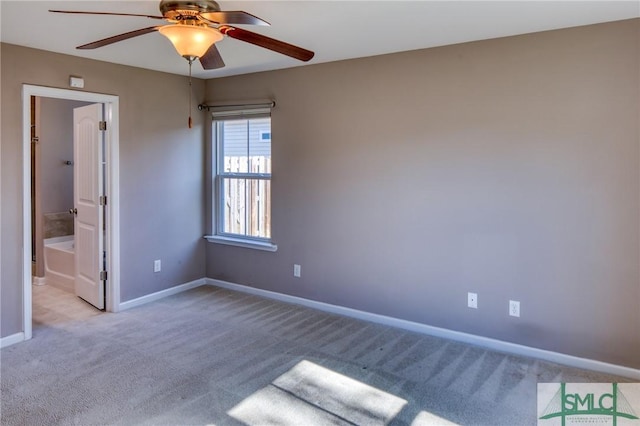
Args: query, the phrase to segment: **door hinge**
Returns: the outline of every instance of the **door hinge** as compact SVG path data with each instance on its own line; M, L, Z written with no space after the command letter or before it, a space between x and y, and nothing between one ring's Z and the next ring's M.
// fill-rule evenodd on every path
M100 196L99 199L99 203L102 207L103 206L107 205L107 196Z
M104 131L108 130L107 129L107 125L106 121L100 121L99 124L99 130Z
M100 274L100 278L98 278L102 281L106 281L107 279L107 271L101 271Z

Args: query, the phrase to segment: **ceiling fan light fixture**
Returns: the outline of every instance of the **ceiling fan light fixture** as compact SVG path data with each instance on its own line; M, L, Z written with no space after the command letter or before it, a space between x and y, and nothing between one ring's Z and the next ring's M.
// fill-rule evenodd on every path
M201 58L213 44L223 39L223 35L217 30L207 26L189 25L183 25L177 24L175 25L166 25L159 28L158 31L170 40L177 52L182 56L186 58Z

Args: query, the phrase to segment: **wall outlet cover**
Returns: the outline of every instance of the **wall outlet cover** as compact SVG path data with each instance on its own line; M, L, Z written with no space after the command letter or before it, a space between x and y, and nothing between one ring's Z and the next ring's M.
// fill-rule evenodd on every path
M477 309L478 307L478 298L477 293L473 293L469 292L468 295L468 307L471 308Z
M520 302L511 300L509 302L509 315L512 316L516 317L520 317Z

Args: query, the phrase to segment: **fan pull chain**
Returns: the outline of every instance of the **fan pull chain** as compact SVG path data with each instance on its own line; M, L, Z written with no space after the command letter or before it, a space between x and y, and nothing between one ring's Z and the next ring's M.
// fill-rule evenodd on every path
M188 128L191 129L192 127L192 115L191 117L192 109L192 60L189 60L189 111L188 124Z

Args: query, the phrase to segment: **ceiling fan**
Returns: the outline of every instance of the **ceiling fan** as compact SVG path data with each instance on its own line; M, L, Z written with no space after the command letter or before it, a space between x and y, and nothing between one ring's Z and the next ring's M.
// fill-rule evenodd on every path
M313 58L315 52L231 25L270 25L269 23L253 15L243 11L222 11L215 0L161 0L159 8L162 16L123 13L79 11L49 10L54 13L98 15L127 16L142 17L164 21L168 24L148 27L120 34L79 46L76 49L94 49L157 31L169 39L178 53L189 62L189 85L191 88L191 65L197 58L205 70L223 68L225 64L215 44L226 36L271 50L305 62ZM191 107L191 90L189 90L189 110L188 127L192 128Z
M205 70L223 68L225 64L215 44L226 36L271 50L305 62L313 58L315 52L253 32L230 25L270 25L269 23L253 15L243 11L222 11L215 0L161 0L159 8L162 16L123 13L53 10L48 11L55 13L122 16L134 16L166 21L168 24L143 28L78 46L77 49L94 49L157 31L169 39L179 54L192 63L197 58Z

